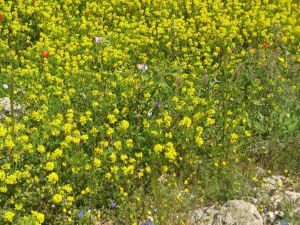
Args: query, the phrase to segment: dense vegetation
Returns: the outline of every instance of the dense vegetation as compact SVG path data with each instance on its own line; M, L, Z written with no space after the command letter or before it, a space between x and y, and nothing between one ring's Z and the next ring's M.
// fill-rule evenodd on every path
M296 174L300 167L299 139L300 93L300 75L299 71L300 53L300 6L297 0L169 0L111 0L91 1L70 0L60 1L22 0L14 1L0 0L0 97L9 97L12 103L23 107L22 112L12 109L0 122L0 224L87 224L112 220L119 224L146 224L147 216L153 216L155 224L184 224L183 212L195 205L235 198L247 194L253 186L259 185L262 178L254 172L257 165L272 173Z

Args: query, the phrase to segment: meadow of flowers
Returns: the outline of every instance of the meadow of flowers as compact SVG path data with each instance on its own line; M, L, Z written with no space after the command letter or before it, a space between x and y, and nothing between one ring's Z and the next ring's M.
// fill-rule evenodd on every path
M58 1L22 0L14 1L0 0L0 97L9 97L12 104L22 105L22 112L16 112L13 107L10 113L0 120L0 224L93 224L108 220L116 221L120 224L148 224L147 219L150 215L156 224L184 224L184 220L165 222L170 211L177 212L187 201L198 204L208 201L227 199L242 193L245 180L256 183L260 180L246 171L255 161L255 157L261 158L261 151L253 153L247 147L256 140L264 140L273 135L289 136L299 128L299 109L300 7L298 0L168 0L114 0L88 1L72 0ZM275 169L291 173L299 167L298 158L286 156L288 163L278 164Z

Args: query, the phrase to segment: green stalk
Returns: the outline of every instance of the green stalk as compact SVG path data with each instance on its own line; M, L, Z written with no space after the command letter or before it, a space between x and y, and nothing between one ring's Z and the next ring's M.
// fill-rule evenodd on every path
M15 115L14 104L15 106L14 99L14 77L13 73L11 73L10 78L10 90L9 94L10 104L10 108L12 121L12 125L11 134L13 143L15 143ZM15 165L14 160L14 149L12 148L10 152L10 155L14 165Z
M227 72L225 68L226 63L227 65L228 57L227 52L226 54L223 66L222 65L223 82L223 86L222 91L223 89L223 93L222 114L223 120L222 137L222 152L226 153L225 154L225 159L227 162L228 158L228 154L227 150L225 146L226 142L226 137L225 139L226 132L227 114L227 103L228 85L229 85L228 82L229 77L227 76Z
M152 188L154 197L155 207L157 211L157 215L158 219L157 220L157 224L155 221L155 225L161 225L162 223L161 219L162 211L161 213L162 208L160 203L160 191L158 185L158 177L159 171L158 161L157 157L154 157L154 160L152 159L153 160L152 165L154 165L153 169L152 182Z
M91 207L90 220L92 224L92 217L94 209L94 191L93 193L94 189L94 175L95 167L94 163L95 157L95 140L94 138L92 153L92 168L90 174L90 188L91 194L90 205Z
M226 162L228 159L228 150L226 144L226 133L227 113L227 99L228 85L227 78L228 80L226 68L225 67L227 63L228 55L227 56L228 53L227 52L224 58L224 63L222 64L221 71L221 76L222 74L221 81L222 79L221 88L221 93L223 100L221 108L222 112L222 120L221 139L221 143L222 145L220 151L221 149L221 153L219 155L219 159L221 155L225 160ZM223 165L219 165L217 172L218 175L219 185L223 186L224 178L222 174L223 169L222 166Z

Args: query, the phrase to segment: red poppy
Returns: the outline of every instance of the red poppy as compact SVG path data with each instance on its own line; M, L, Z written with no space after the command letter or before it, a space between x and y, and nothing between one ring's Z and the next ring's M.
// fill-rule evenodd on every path
M1 12L0 14L0 20L1 22L4 18L4 16Z
M47 50L42 52L42 57L44 58L48 58L50 54L51 53Z

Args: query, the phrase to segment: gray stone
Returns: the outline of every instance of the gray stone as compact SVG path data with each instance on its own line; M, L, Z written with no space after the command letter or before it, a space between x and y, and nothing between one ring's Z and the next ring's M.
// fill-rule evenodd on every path
M10 98L8 97L2 97L4 98L0 98L0 119L4 118L6 116L4 115L10 114L11 108ZM20 113L24 110L23 109L20 105L16 104L14 104L15 115L17 116L21 114Z
M213 225L263 225L263 219L262 217L257 210L257 209L254 205L241 200L232 200L227 202L221 207L220 213L214 220L214 221Z
M191 218L188 224L195 225L263 225L263 219L259 213L254 205L241 200L232 200L227 202L222 206L220 210L217 210L215 206L210 207L196 210L191 213Z
M216 209L215 206L211 206L211 207L202 208L194 210L191 214L190 217L191 215L190 221L189 219L188 224L195 225L213 225L214 220L218 215L220 213L219 210Z
M291 191L285 191L283 195L283 201L291 206L292 214L299 215L300 215L300 193Z
M279 189L282 188L283 185L287 182L287 178L283 176L274 176L266 178L266 180L262 186L263 190L267 192L271 192Z

